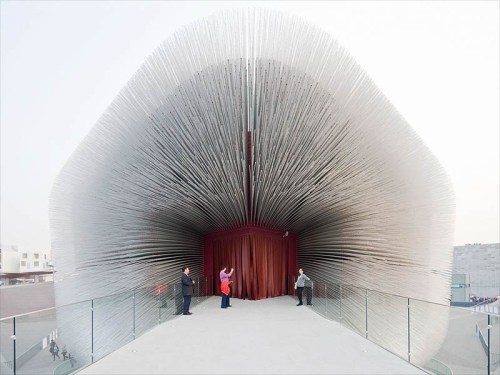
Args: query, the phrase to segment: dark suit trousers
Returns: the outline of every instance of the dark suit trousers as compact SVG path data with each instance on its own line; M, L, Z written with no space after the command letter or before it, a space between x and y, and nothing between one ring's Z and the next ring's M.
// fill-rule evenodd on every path
M299 300L299 304L303 304L302 297L302 295L304 287L297 287L297 295Z
M189 312L189 309L191 301L192 296L190 295L186 296L183 296L184 299L183 304L183 313L186 314Z

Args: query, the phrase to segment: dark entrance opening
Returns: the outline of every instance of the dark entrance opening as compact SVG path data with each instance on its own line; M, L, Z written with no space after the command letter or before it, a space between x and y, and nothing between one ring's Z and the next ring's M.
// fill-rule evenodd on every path
M227 273L231 268L235 269L232 279L232 297L246 299L256 300L284 295L293 294L293 285L292 278L296 271L296 238L294 234L285 235L286 231L272 230L249 226L233 230L208 234L204 238L204 274L213 278L213 289L215 295L220 295L219 273L221 266L227 266Z

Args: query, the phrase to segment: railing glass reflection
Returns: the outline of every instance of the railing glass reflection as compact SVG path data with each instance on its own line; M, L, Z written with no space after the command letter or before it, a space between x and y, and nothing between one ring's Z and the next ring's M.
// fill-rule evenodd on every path
M157 325L173 318L182 311L182 296L180 283L158 283L154 285L90 300L7 318L0 319L0 374L51 374L60 375L71 374L109 354L143 334ZM199 304L212 294L212 279L207 277L195 278L194 293L191 306ZM111 336L107 328L116 321L120 322L120 329L112 330ZM78 335L74 338L74 325L78 326ZM71 317L71 319L57 319L62 317Z
M434 374L454 375L461 374L500 374L500 315L476 311L470 309L441 305L344 284L335 284L316 279L313 283L313 299L311 309L324 317L338 322L353 331L406 360ZM428 327L434 327L443 334L433 335ZM290 276L289 286L293 287L296 276ZM483 311L494 311L484 307ZM430 359L428 353L435 353Z

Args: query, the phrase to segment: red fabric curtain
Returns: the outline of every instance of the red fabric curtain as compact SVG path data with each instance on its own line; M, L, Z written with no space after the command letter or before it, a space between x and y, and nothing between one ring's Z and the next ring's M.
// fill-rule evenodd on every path
M261 235L247 234L241 236L226 238L214 239L212 243L213 253L213 262L215 281L215 293L220 295L220 283L218 278L222 265L227 267L227 273L233 267L235 271L231 278L235 282L231 285L232 297L256 300L288 294L287 285L288 257L288 241L282 238Z

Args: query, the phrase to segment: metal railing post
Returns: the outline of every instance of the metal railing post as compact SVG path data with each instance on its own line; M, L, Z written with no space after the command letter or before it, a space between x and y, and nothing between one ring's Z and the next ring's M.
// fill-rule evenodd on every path
M94 363L94 302L92 298L91 303L91 362Z
M135 292L134 290L132 298L133 302L133 338L135 341L136 335L136 318L135 320L136 313L135 308L136 310Z
M13 321L13 334L11 337L13 340L13 374L16 375L16 319L14 316Z
M324 294L325 300L325 317L327 314L327 285L325 282L325 296ZM311 292L312 294L312 289Z
M162 299L162 289L160 285L158 296L158 313L159 311L158 318L158 324L161 324L161 317Z
M339 319L342 319L342 286L343 285L339 284Z
M411 345L410 326L410 298L408 298L407 301L407 318L408 342L408 349L407 347L408 355L408 362L411 362Z
M366 288L365 293L365 338L368 339L368 291Z
M491 373L491 352L490 348L491 340L490 342L491 330L492 327L491 322L491 317L488 313L487 324L488 322L487 329L488 327L487 340L487 374L490 375Z
M177 313L177 308L176 291L176 285L174 282L173 289L173 311L172 315L176 315Z

